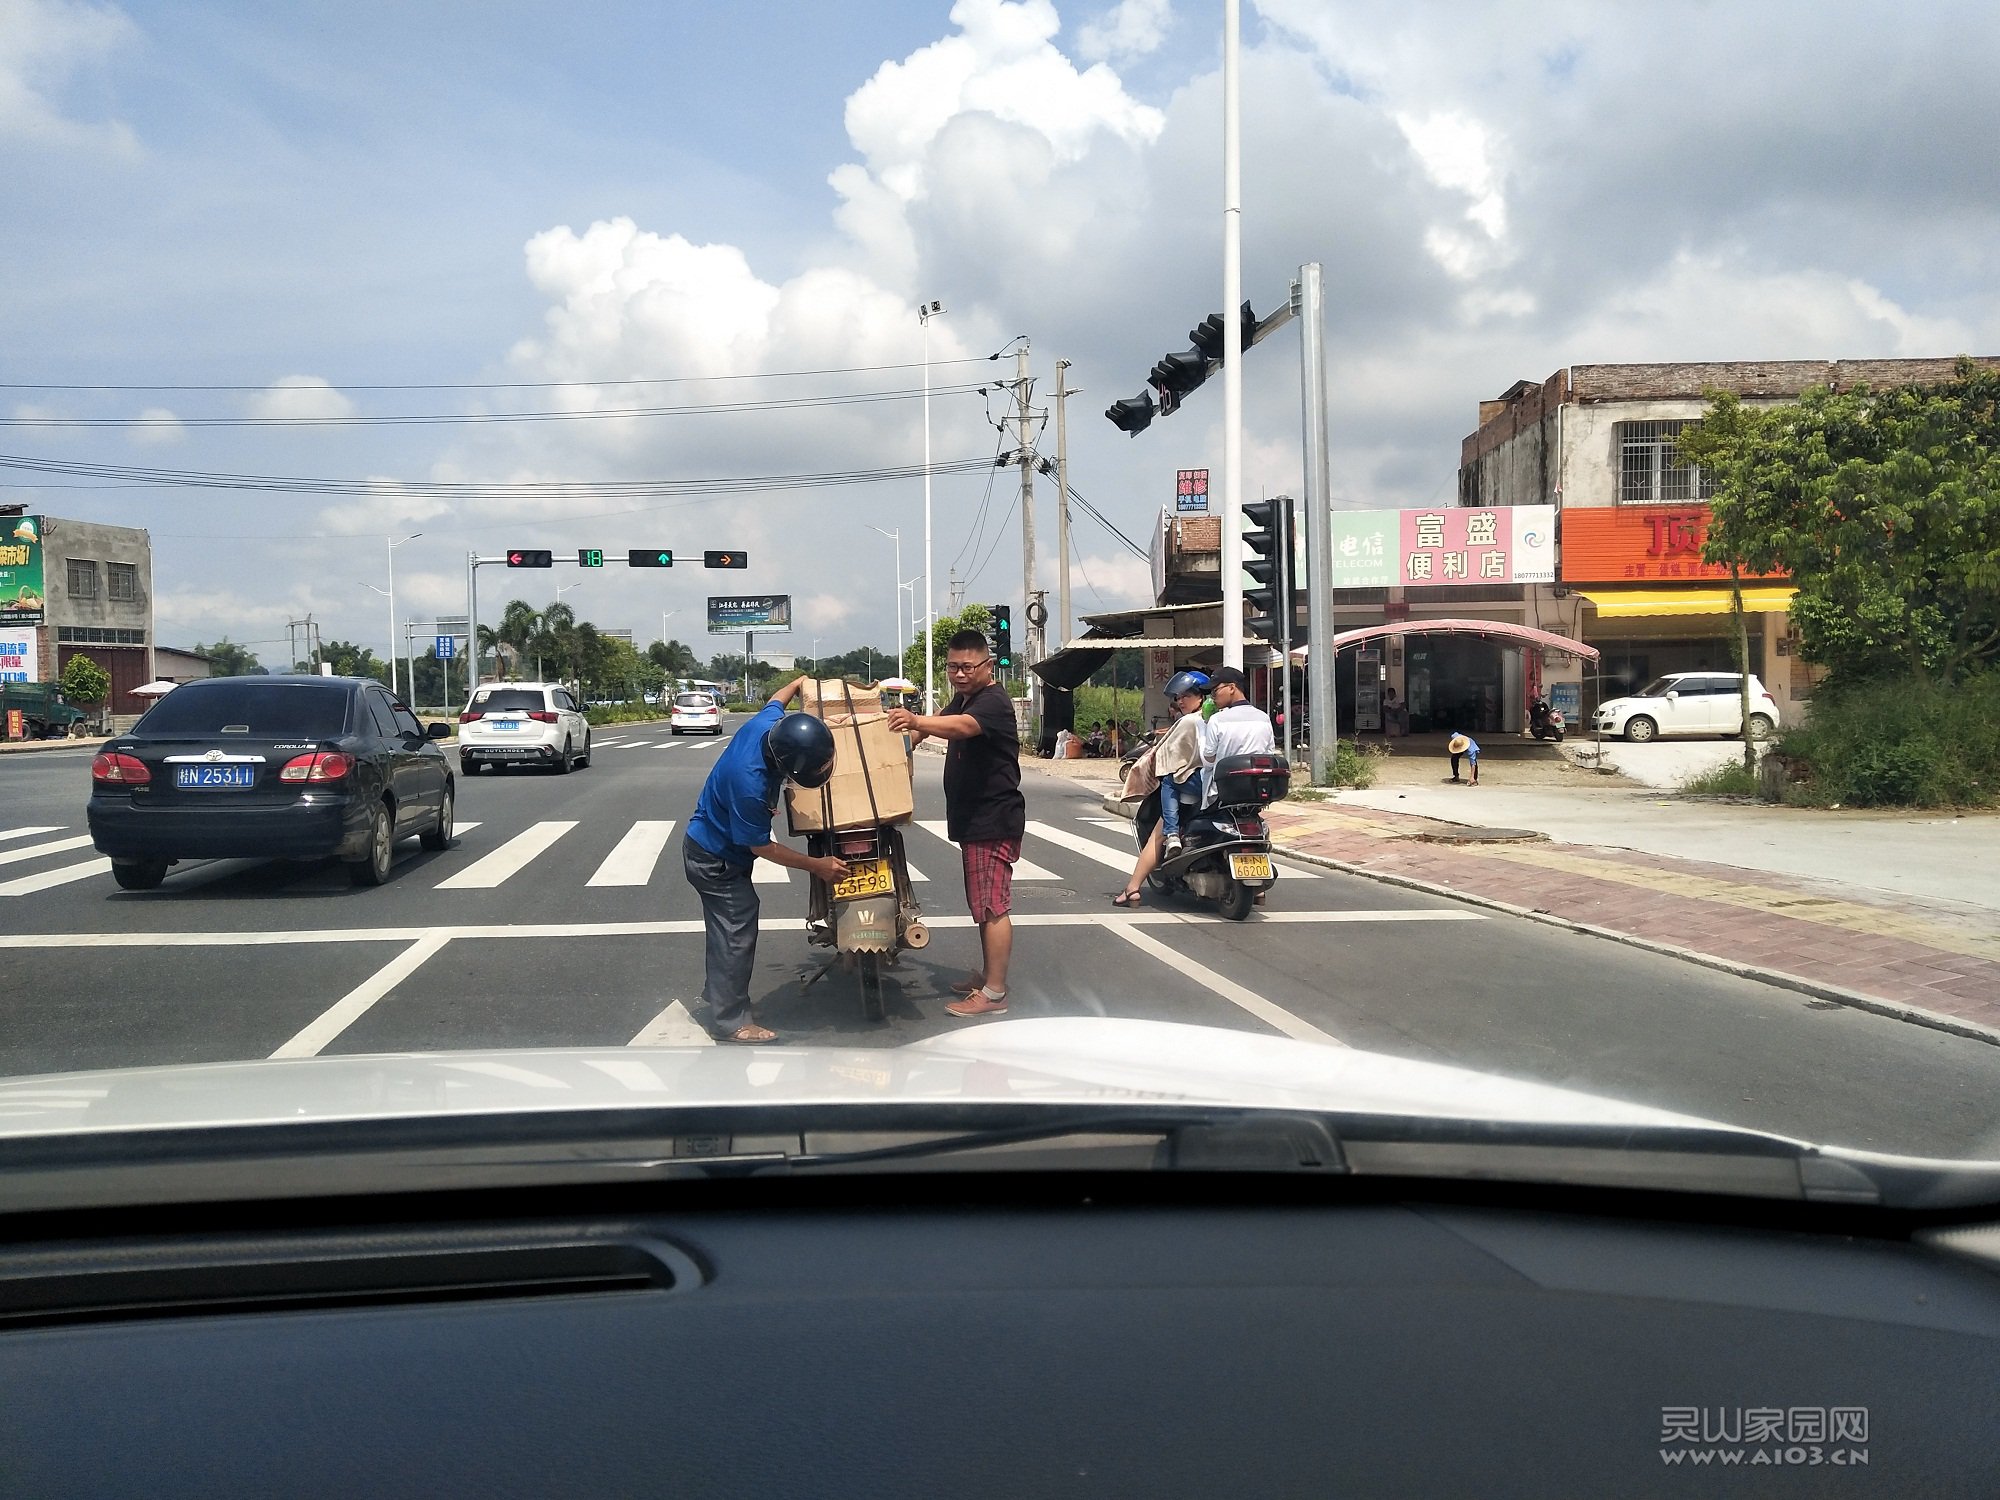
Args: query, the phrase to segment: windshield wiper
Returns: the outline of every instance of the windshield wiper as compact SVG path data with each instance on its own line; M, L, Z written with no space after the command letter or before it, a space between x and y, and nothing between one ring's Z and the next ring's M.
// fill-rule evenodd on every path
M804 1153L787 1159L786 1165L793 1170L866 1166L899 1161L931 1160L963 1153L1008 1153L1008 1148L1053 1142L1088 1150L1096 1146L1129 1153L1131 1137L1152 1138L1153 1169L1195 1171L1345 1173L1348 1169L1337 1140L1324 1121L1305 1115L1205 1110L1186 1114L1092 1114L1014 1127L959 1132L872 1148Z

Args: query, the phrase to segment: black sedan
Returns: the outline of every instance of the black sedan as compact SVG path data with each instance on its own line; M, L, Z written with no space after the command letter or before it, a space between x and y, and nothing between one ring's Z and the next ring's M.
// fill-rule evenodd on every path
M414 834L430 849L443 850L451 843L455 784L448 761L435 741L450 734L445 724L423 725L379 683L364 679L302 676L259 676L201 680L177 687L145 714L129 733L110 740L93 762L88 822L96 850L110 857L117 884L130 891L156 888L172 864L183 858L343 858L356 885L379 885L389 877L395 841Z

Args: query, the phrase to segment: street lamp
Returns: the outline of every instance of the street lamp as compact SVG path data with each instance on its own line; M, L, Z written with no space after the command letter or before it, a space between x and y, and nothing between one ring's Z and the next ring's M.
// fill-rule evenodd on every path
M392 634L388 659L393 681L396 663L398 659L395 648L393 636L394 622L392 613L391 622ZM359 586L366 588L391 600L391 607L393 610L393 595L380 587L360 580Z
M897 637L897 660L900 667L904 652L902 632L900 546L900 528L892 532L870 524L870 529L892 540L895 544L895 577L898 583L898 595L894 602L892 612L896 615Z
M930 320L945 313L942 303L934 300L920 305L919 314L923 335L924 516L926 574L925 621L925 697L926 713L935 713L934 660L934 603L930 579L934 564L932 556L932 501L930 423L930 368L928 348L928 332Z
M388 660L391 671L390 687L392 696L400 696L397 691L397 658L395 643L396 616L394 598L394 554L396 547L421 537L422 532L399 538L387 538L387 548L389 587L387 591L389 627L389 647ZM412 663L410 696L414 699L414 667Z
M812 640L812 651L810 659L812 663L813 673L816 678L818 674L817 647L820 638L814 637Z
M564 585L559 585L556 589L556 603L561 604L563 595L565 591L573 591L587 585L587 580Z

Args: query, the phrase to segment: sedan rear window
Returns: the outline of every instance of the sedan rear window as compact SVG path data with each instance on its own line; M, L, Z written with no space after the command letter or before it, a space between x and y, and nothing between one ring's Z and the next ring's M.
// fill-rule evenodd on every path
M709 709L714 707L714 700L704 695L694 694L682 694L676 700L676 706L691 709Z
M192 683L175 689L146 713L136 726L133 733L151 735L217 735L226 731L258 738L324 739L346 732L350 689L336 685L259 682L248 677L221 681Z
M515 711L531 712L544 710L546 706L541 690L517 689L499 689L474 697L472 707L487 713Z

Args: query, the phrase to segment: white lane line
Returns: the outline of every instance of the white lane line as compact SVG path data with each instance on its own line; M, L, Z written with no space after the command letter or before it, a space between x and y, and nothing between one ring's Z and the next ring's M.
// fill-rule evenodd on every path
M590 743L592 750L613 748L629 743L624 739L610 739L606 740L594 740Z
M63 825L51 825L47 826L26 826L0 831L0 841L23 837L35 836L60 831Z
M779 885L789 885L791 872L788 868L763 859L757 859L753 865L752 878L754 884Z
M679 1000L673 1000L626 1044L632 1047L659 1047L716 1046L716 1041L691 1015Z
M30 876L22 877L0 884L0 898L28 894L110 872L112 862L107 858L101 858Z
M640 820L635 822L586 883L589 887L644 886L649 882L656 864L676 824L674 820L654 821Z
M1129 873L1137 858L1137 850L1121 851L1093 839L1069 832L1038 821L1030 821L1027 825L1028 831L1037 837L1075 852L1106 866Z
M577 825L574 820L538 822L456 874L439 883L436 889L488 889L496 887L519 871Z
M653 744L650 748L663 750L680 748L681 742L676 739L670 739L669 741Z
M478 819L467 822L454 822L454 837L470 832L483 825Z
M92 841L91 836L87 834L34 845L0 854L0 864L11 864L90 845Z
M451 939L534 938L584 939L629 936L678 936L704 933L706 925L699 919L594 923L513 924L199 932L15 933L43 947L113 948L278 946L370 942L412 942L433 935ZM1327 912L1260 912L1254 922L1296 925L1384 922L1479 922L1491 919L1483 913L1461 909L1386 909ZM1142 909L1138 912L1014 913L1015 927L1187 926L1191 919L1178 913ZM931 930L973 927L968 915L941 914L924 918ZM761 920L759 930L798 934L799 920L796 916Z
M1170 946L1128 924L1115 924L1110 927L1119 937L1158 960L1178 974L1191 979L1287 1035L1297 1039L1339 1046L1344 1044L1337 1038L1232 980L1192 960L1185 951Z
M928 877L905 859L905 866L909 880L913 883L929 881Z
M1014 876L1015 880L1044 881L1055 881L1061 878L1053 872L1023 857L1014 865ZM948 823L944 820L916 820L916 824L946 843L951 844L948 834ZM952 845L955 853L958 846Z
M423 937L349 993L270 1055L275 1058L313 1057L447 944L449 937L434 934Z

